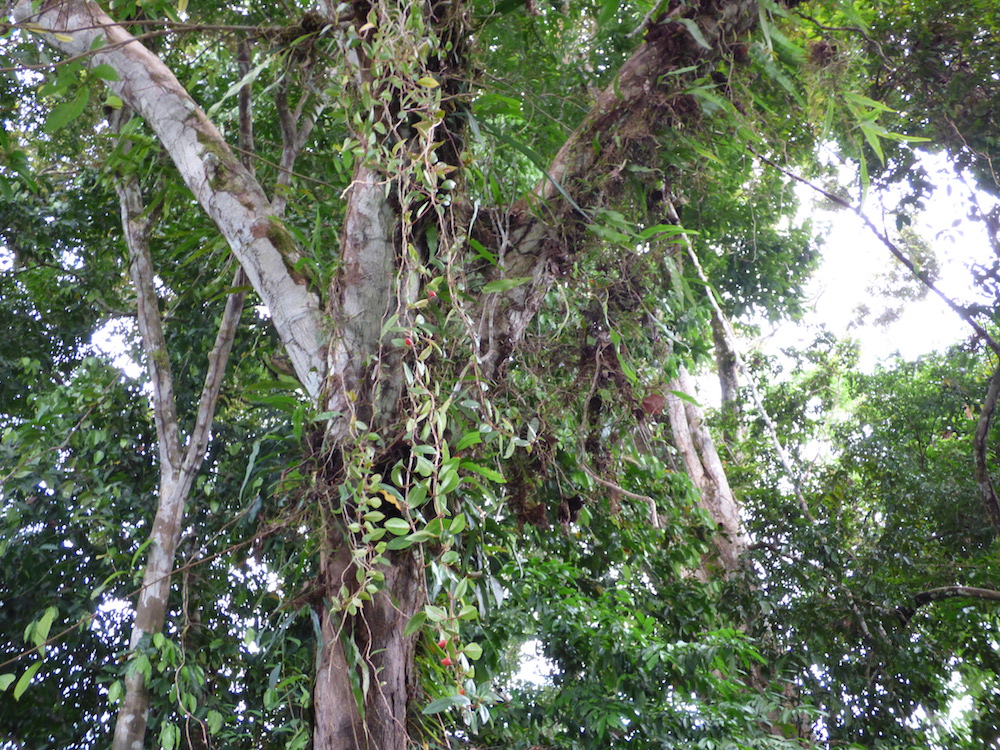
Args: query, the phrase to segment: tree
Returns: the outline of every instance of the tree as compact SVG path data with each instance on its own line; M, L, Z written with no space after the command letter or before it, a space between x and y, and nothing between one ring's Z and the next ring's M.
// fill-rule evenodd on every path
M28 736L88 748L107 738L74 730L102 716L97 683L118 710L114 748L143 747L150 728L163 746L401 747L462 742L668 745L698 738L774 747L808 741L811 712L780 668L763 671L752 618L726 604L735 590L755 596L741 576L749 545L726 474L687 372L730 339L725 314L787 315L816 254L806 232L785 223L795 210L785 173L761 167L753 152L809 165L816 137L798 124L813 28L774 3L720 0L661 8L654 3L371 2L283 8L114 3L70 2L14 5L4 53L19 69L3 93L17 108L3 141L4 210L31 230L3 237L12 261L3 307L27 349L4 365L23 387L5 389L4 524L18 574L5 584L5 651L16 657L18 629L38 655L24 671L1 678L19 699L50 705L79 692L71 726L5 715L13 744ZM503 706L496 692L512 646L540 634L561 675L554 692ZM109 320L121 320L147 370L145 392L87 349L86 336ZM32 543L47 543L65 571L31 587ZM87 295L89 309L62 311L45 298L52 283ZM138 592L127 649L114 619ZM89 658L75 661L67 637L88 643ZM33 69L49 73L35 97ZM53 635L56 621L85 629ZM62 605L70 581L82 594ZM122 231L108 228L117 203Z

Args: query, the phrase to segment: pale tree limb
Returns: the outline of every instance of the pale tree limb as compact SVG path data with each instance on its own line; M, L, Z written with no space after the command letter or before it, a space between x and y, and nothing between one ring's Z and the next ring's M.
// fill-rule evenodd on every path
M292 235L279 222L261 187L231 151L221 135L166 65L94 4L76 0L44 3L37 13L29 0L16 3L13 15L18 24L45 30L44 43L68 55L87 55L90 65L106 64L114 68L120 80L106 84L147 122L177 167L187 185L227 241L268 310L299 379L310 396L318 399L325 371L319 295L293 268L299 257Z
M580 464L584 471L597 483L609 489L626 497L644 502L648 505L650 516L650 526L657 529L661 527L658 516L656 502L654 498L629 491L612 482L602 478L598 475L585 464Z
M185 450L182 443L173 388L173 380L154 283L153 263L149 247L149 231L155 218L145 211L138 181L134 175L119 176L115 184L120 199L124 235L130 258L130 270L137 297L137 317L152 388L152 402L160 458L158 502L150 537L148 557L141 590L135 608L135 617L129 645L130 651L140 648L151 635L162 631L165 620L173 565L180 535L184 509L193 481L203 462L223 376L244 304L245 291L229 295L214 347L209 356L209 364L193 427ZM126 672L124 697L118 715L112 747L116 750L139 750L143 748L149 707L149 692L142 672L132 667ZM113 125L117 128L130 114L126 110L118 112ZM241 269L233 285L239 287L246 283Z
M312 98L306 86L293 110L288 101L289 76L290 72L286 71L283 79L279 82L275 95L275 100L282 137L282 151L279 164L279 169L271 201L273 208L277 215L284 215L295 162L306 144L314 126L317 112L313 111L306 112L306 108ZM307 76L312 71L305 71Z
M799 505L804 516L814 523L816 520L808 507L798 477L798 473L794 468L790 457L781 441L777 427L771 418L764 404L762 396L738 348L735 331L716 298L715 293L694 250L693 244L687 235L681 235L681 239L699 278L705 286L707 297L713 311L713 326L717 325L728 349L728 355L734 359L737 368L746 381L757 409L760 414L779 460L792 484ZM667 218L678 226L681 222L674 206L668 201L667 206Z
M711 436L704 424L701 408L689 400L680 398L676 393L692 394L696 391L687 370L682 366L668 385L669 390L666 394L667 413L674 444L694 485L700 492L699 504L707 511L720 530L713 538L723 572L729 575L739 569L742 555L746 552L749 542L742 528L739 505L733 493Z

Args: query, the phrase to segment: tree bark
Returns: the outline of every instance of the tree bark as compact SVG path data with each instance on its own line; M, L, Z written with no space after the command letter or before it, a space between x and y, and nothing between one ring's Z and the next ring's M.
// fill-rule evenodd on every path
M48 1L35 13L30 0L23 0L14 7L14 20L50 32L43 35L46 43L68 55L87 56L89 65L108 64L117 72L120 80L106 84L150 126L178 169L185 182L229 244L253 286L267 306L276 329L303 386L312 398L318 398L325 372L319 296L294 266L300 258L291 235L280 223L259 184L234 155L214 125L163 62L96 6L83 0Z
M716 450L712 438L704 424L700 407L672 393L667 393L667 408L674 444L680 454L688 475L700 492L700 504L715 522L719 531L713 540L717 553L718 566L725 575L738 571L741 557L748 547L748 541L742 529L738 504L728 483L724 468ZM678 375L670 384L670 390L690 395L694 394L694 386L687 371L682 367Z
M411 699L417 695L414 656L416 640L414 636L403 637L404 626L421 605L423 569L412 552L393 553L389 566L382 567L386 585L357 615L351 616L344 612L323 612L322 643L314 693L314 747L318 750L405 748L409 746L408 715ZM324 564L324 582L329 591L336 591L355 580L349 545L340 544L331 559Z
M129 649L134 652L150 636L161 631L165 620L176 548L180 538L184 509L193 481L202 464L225 369L246 295L240 292L229 295L214 348L209 356L209 364L192 432L185 451L181 438L173 388L173 380L154 283L153 265L148 240L152 220L144 208L137 179L133 176L124 176L115 181L120 200L124 234L130 257L130 267L137 296L137 317L152 387L152 401L160 461L159 498L150 538L149 554L135 613ZM143 673L132 667L125 676L125 693L116 725L113 743L114 750L141 750L144 746L149 700L149 694ZM128 117L128 110L118 113L117 121L121 122ZM236 286L243 284L242 273L237 274Z
M70 55L85 54L103 41L103 47L90 55L90 64L109 63L121 80L108 85L149 123L207 214L213 219L266 305L297 374L311 397L342 416L332 422L327 435L329 450L338 451L354 440L357 421L388 423L398 414L400 371L398 354L380 357L386 316L403 308L414 291L411 280L399 278L398 217L388 202L384 182L375 165L359 165L348 197L341 270L326 311L338 326L333 336L320 325L320 296L294 268L299 254L256 180L231 152L215 128L165 65L96 7L81 0L46 1L37 14L28 0L16 5L15 18L62 35L45 34L44 41ZM531 281L500 294L486 294L478 301L481 371L491 378L522 338L552 285L562 273L590 218L586 207L603 203L596 177L615 164L650 155L656 134L682 123L686 110L675 106L689 78L667 74L711 59L757 23L757 0L704 0L675 8L649 27L647 36L557 154L535 196L516 207L498 273L508 277L531 277ZM385 587L354 617L323 608L321 646L314 697L316 748L335 750L357 747L386 750L408 745L406 710L413 688L413 639L402 637L403 627L420 602L424 571L413 553L394 556L385 568ZM724 570L733 570L746 543L740 532L738 510L698 408L675 398L669 401L671 422L704 503L720 527L719 556ZM147 576L159 576L143 596L165 609L173 549L166 540L175 528L172 515L153 527L166 535L151 553ZM322 579L328 593L355 582L350 546L342 540L321 563ZM191 478L182 473L161 489L161 500L185 496ZM126 740L117 750L141 746L140 717L133 711ZM678 19L696 24L707 49ZM691 392L684 372L675 390ZM174 514L183 510L183 499L170 505Z

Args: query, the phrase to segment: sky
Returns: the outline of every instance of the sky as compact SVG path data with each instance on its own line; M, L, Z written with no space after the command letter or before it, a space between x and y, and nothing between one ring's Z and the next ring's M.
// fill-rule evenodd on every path
M804 346L813 340L814 328L822 324L838 336L852 336L861 344L861 368L870 372L878 362L892 357L896 352L908 360L967 339L973 331L932 292L924 301L908 303L899 319L886 327L872 323L884 306L873 290L881 274L895 262L888 250L856 216L845 209L835 212L818 209L805 187L801 195L804 211L819 228L826 228L822 264L807 287L808 311L801 324L781 323L763 333L758 345L771 353L792 345ZM915 217L913 227L930 244L942 265L939 287L955 300L967 302L977 299L969 267L973 262L987 262L992 253L983 224L967 219L969 203L974 196L987 211L998 201L968 188L972 181L955 174L942 155L923 155L921 161L937 186L923 213ZM896 226L892 211L899 196L883 196L881 203L870 195L864 210L877 226ZM872 309L867 321L858 322L858 307L864 303Z

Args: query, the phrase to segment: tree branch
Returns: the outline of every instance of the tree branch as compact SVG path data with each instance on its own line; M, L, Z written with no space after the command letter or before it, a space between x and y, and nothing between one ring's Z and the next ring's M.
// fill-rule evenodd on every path
M514 207L509 244L501 249L505 262L499 272L508 277L529 277L532 281L511 289L495 302L495 322L482 346L486 374L520 341L548 291L573 254L572 247L583 231L578 208L592 202L596 181L615 164L630 160L630 149L637 148L646 154L657 132L690 118L697 109L678 106L691 74L667 75L680 69L699 66L723 53L728 46L751 30L758 22L757 0L701 0L649 27L645 40L622 66L612 83L599 95L594 106L555 156L533 196ZM708 48L699 44L682 21L696 23ZM479 306L485 312L491 305L487 298Z
M918 608L936 602L951 598L958 598L979 599L1000 602L1000 591L982 588L954 585L935 588L923 591L913 595L913 607L901 606L896 609L895 613L905 627L908 623Z
M759 153L748 145L748 150L757 158L794 180L810 188L832 202L855 213L869 229L900 263L904 265L916 278L941 299L972 328L981 339L996 353L1000 356L1000 346L981 325L976 322L969 311L942 292L925 272L921 270L890 240L885 232L878 229L862 210L844 199L816 185L810 181L786 169L767 157Z
M1000 395L1000 364L991 377L986 397L984 401L974 438L975 473L982 501L995 530L1000 534L1000 503L988 470L987 460L988 438L992 419L995 413L998 399Z
M121 79L107 84L119 97L145 119L171 157L188 186L219 229L267 307L300 381L312 398L318 397L325 372L319 296L293 267L299 256L293 238L277 219L261 187L231 151L221 135L165 64L95 5L82 0L48 2L36 13L29 0L22 0L14 8L15 20L42 29L45 43L69 55L91 54L90 64L109 64Z

